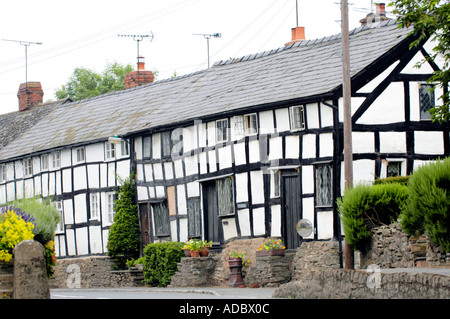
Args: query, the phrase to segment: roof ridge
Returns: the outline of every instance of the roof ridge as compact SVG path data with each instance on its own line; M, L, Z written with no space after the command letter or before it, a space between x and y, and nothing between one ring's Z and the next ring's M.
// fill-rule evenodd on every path
M341 33L337 33L337 34L326 36L319 38L312 39L296 42L273 49L257 53L250 54L237 58L229 58L228 60L224 60L216 61L212 66L219 66L231 64L244 61L253 60L277 53L293 48L297 47L317 44L336 40L341 38ZM370 29L378 28L387 26L397 24L397 19L390 19L381 21L358 27L353 29L348 32L350 36L361 32Z

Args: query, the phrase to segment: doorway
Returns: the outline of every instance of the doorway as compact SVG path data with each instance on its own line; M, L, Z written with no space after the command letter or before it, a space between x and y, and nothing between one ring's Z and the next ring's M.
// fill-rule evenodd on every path
M220 245L220 232L218 212L218 198L216 181L202 182L203 196L203 201L205 233L205 239L208 241L212 241L214 245Z
M284 171L282 174L282 208L284 219L283 218L284 224L282 228L287 249L297 249L300 245L300 238L297 233L296 226L298 221L301 217L301 207L300 184L297 171Z

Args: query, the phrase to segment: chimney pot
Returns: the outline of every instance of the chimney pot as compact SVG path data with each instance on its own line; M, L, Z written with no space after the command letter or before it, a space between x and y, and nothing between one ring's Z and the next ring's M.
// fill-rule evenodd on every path
M292 40L289 42L284 45L289 45L293 43L302 41L306 39L305 34L305 27L297 27L291 29L292 33Z
M385 3L377 3L376 6L376 11L377 15L385 15Z
M17 94L19 101L19 110L20 112L28 110L39 104L43 104L43 95L44 95L41 84L40 82L28 82L20 84L19 90Z
M132 88L138 86L148 84L153 82L154 80L154 76L152 72L150 71L146 71L145 68L145 58L140 56L139 58L138 56L138 67L136 71L133 71L126 74L124 80L126 89Z

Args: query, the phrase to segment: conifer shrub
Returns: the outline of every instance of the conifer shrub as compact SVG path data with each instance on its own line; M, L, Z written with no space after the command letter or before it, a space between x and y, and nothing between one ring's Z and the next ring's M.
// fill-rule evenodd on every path
M369 247L371 236L371 229L384 224L388 224L397 219L406 200L407 196L407 186L397 183L385 183L387 184L367 185L358 185L353 188L346 190L343 197L337 200L338 208L341 218L347 243L351 245L353 249L365 252Z
M132 174L125 180L119 179L122 185L117 192L117 199L115 202L115 211L114 220L109 233L107 247L109 257L110 256L114 259L116 268L122 269L126 269L126 261L132 258L136 260L139 256L140 244L140 232L139 225L138 208L135 201L136 197L134 183L134 175Z
M149 285L154 286L160 286L165 287L170 284L172 276L177 272L177 265L185 255L184 248L185 243L179 242L165 242L163 243L152 243L147 245L144 249L144 282Z
M439 245L445 252L450 252L450 157L446 159L427 164L418 168L411 177L408 184L408 198L399 218L402 229L405 233L412 235L426 234L433 243Z

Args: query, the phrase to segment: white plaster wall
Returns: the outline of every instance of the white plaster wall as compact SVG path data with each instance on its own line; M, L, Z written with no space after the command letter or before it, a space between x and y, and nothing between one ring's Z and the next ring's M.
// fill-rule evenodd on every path
M163 171L162 164L160 163L154 163L153 166L153 171L155 180L162 180L163 178Z
M114 162L109 162L108 164L107 162L108 170L108 186L115 186L116 184L116 166Z
M15 182L10 182L12 183L7 183L6 190L7 188L7 201L11 201L15 200L16 193L15 190Z
M174 161L174 165L175 175L176 178L182 178L183 176L183 159L178 159Z
M263 176L263 172L261 171L251 171L250 174L251 183L252 201L253 204L260 204L264 203L264 189Z
M207 125L206 123L202 123L198 125L197 126L198 130L199 142L199 147L203 147L207 146Z
M215 121L212 121L207 123L207 130L208 146L214 146L216 143L216 125Z
M271 134L275 132L274 126L273 115L272 110L268 111L263 111L259 113L259 133L262 134Z
M220 169L224 169L232 167L232 156L231 147L229 144L228 146L222 147L221 146L218 150L219 159L218 157L219 163L219 167Z
M406 133L404 132L381 132L379 133L380 139L380 152L383 153L406 153Z
M161 137L160 133L158 133L152 135L152 158L157 159L161 158Z
M89 238L90 250L91 254L99 254L103 252L102 241L101 227L99 226L90 226L89 229Z
M98 143L94 144L90 144L85 147L86 162L97 162L102 161L105 159L104 150L104 143Z
M246 156L245 143L238 143L234 145L235 163L235 165L241 165L246 164Z
M86 198L86 194L84 194L74 195L75 220L75 223L80 223L87 222L87 213Z
M237 203L242 202L247 202L248 200L248 176L246 172L244 173L235 174L236 194L236 201Z
M67 255L69 255L71 256L76 254L75 239L75 233L74 229L66 229L67 250Z
M200 174L204 174L207 173L207 164L208 166L206 152L203 152L199 154L200 173Z
M373 160L357 160L353 161L353 184L356 185L360 183L368 183L374 181L375 177L375 161ZM345 182L342 186L342 189L346 188L345 187ZM344 166L342 166L342 169L344 169Z
M224 218L221 220L222 224L224 240L226 241L237 237L237 235L236 222L234 218Z
M298 159L300 154L299 153L299 137L298 135L295 135L291 136L286 136L285 146L286 144L285 153L285 157L287 158L291 158ZM281 149L281 141L278 141L278 144ZM281 155L280 158L282 158Z
M175 178L174 177L173 169L172 166L172 162L165 162L164 164L163 162L165 177L166 180Z
M129 177L130 173L130 160L128 159L126 160L118 161L117 164L117 175L122 178L126 178Z
M319 135L319 156L322 157L329 157L333 156L334 145L333 140L333 134L331 133L324 133Z
M209 172L216 172L217 170L217 161L216 154L215 150L210 150L212 151L208 151L208 162Z
M6 184L0 184L0 204L5 204L7 200L6 199Z
M333 212L331 211L320 211L318 212L317 213L317 236L319 240L322 239L329 239L333 237Z
M307 121L307 128L310 129L319 128L319 112L317 103L306 104L306 111L307 117L306 115Z
M87 165L88 175L88 182L89 188L99 188L100 186L100 182L99 165L97 164Z
M87 231L88 233L87 227L81 227L83 228L79 228L75 229L76 235L76 243L78 255L84 255L89 253L88 246L88 242Z
M34 196L34 186L33 184L34 178L29 178L31 179L26 179L24 182L24 197L26 198L30 198Z
M20 180L16 182L16 195L17 199L22 199L24 196L24 181L22 180Z
M195 181L193 182L187 183L187 193L188 197L196 197L200 196L199 183L200 182Z
M177 211L179 215L186 215L187 213L186 193L184 184L180 185L178 185L176 186L177 194Z
M41 180L42 186L41 193L43 197L45 197L49 196L49 174L47 173L43 173L41 176Z
M150 182L148 181L153 181L153 168L152 164L144 164L143 171L144 169L145 178L145 181ZM141 168L142 170L142 165ZM140 179L143 180L144 180L144 179Z
M137 195L138 201L144 201L149 199L147 188L148 187L141 186L137 186Z
M142 159L143 158L142 149L143 151L142 138L141 136L134 138L134 146L136 158L138 160Z
M373 153L375 150L375 144L374 133L372 132L352 132L352 147L353 153L357 154L360 153Z
M34 190L35 196L40 195L42 194L41 183L41 176L35 176L34 179Z
M321 116L321 126L324 127L332 127L333 125L333 109L330 107L323 104L322 103L320 108ZM330 104L333 104L332 101L326 101Z
M73 175L74 181L73 179L74 185L74 191L82 190L87 188L86 173L86 167L84 166L78 166L80 167L75 167L73 170ZM47 188L43 184L43 189ZM43 182L45 180L44 176L43 178Z
M253 218L253 228L254 234L255 236L264 235L265 233L265 213L264 208L257 208L252 210Z
M240 209L242 210L238 210L238 217L241 234L241 236L251 236L250 223L249 209Z
M303 134L302 145L302 158L315 158L316 156L316 135L314 134L305 134L304 136Z
M277 109L275 110L276 120L276 124L277 132L289 131L290 129L289 115L289 111L288 108L283 108L281 109Z
M393 82L384 90L360 118L356 123L363 124L383 124L401 122L405 120L404 107L404 95L403 82Z
M104 163L100 164L100 183L101 187L107 187L107 163Z
M180 229L179 231L180 235L179 240L182 242L186 242L189 240L188 233L188 219L186 218L181 218L179 221Z
M302 174L302 188L303 194L310 194L314 193L314 185L315 181L314 174L314 167L311 165L301 166Z
M314 198L312 197L302 198L302 208L303 206L302 214L302 218L310 221L313 226L314 224L315 219L314 214ZM307 237L303 237L306 239L310 239L314 238L314 232L309 236Z
M444 154L444 149L443 132L416 131L414 132L415 154Z
M281 205L271 205L270 210L271 208L271 236L274 237L281 237L281 226L282 222L281 217Z
M64 224L73 224L74 222L73 199L66 199L64 201L63 199L63 204L64 220Z
M250 163L255 163L260 161L259 140L250 140L248 144L249 144L249 159Z
M179 241L178 235L177 232L177 221L175 220L171 220L170 223L170 232L171 240L174 241Z

